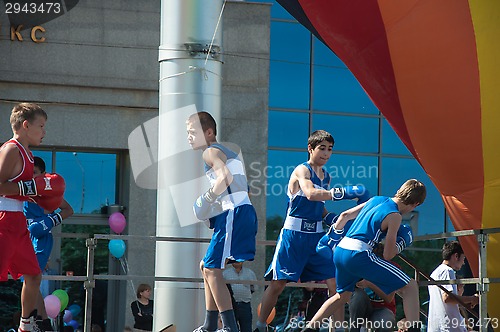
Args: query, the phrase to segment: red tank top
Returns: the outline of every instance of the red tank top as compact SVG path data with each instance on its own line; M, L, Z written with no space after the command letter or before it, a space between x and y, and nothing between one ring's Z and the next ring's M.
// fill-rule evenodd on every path
M0 150L4 148L7 144L15 144L17 147L21 155L23 163L22 169L20 173L9 180L9 181L14 182L25 181L29 180L33 178L34 166L34 159L32 153L28 150L21 144L15 139L11 139L4 143L0 148ZM29 197L20 196L16 195L17 196L6 196L15 199L24 201L29 200Z

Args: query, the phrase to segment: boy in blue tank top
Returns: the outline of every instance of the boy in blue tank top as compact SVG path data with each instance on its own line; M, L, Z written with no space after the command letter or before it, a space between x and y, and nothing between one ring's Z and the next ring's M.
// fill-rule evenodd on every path
M265 291L261 301L261 308L255 332L263 332L267 329L266 320L276 303L279 296L289 281L296 282L321 281L325 280L331 295L335 293L335 268L330 261L316 252L316 246L320 238L325 234L322 223L323 219L328 213L324 206L326 200L335 200L333 189L329 191L330 177L324 166L331 156L334 143L333 137L327 131L319 130L311 134L308 141L309 160L295 168L290 177L287 192L289 200L285 222L278 239L273 259L265 275L266 279L272 281ZM338 310L335 314L335 320L343 320L343 310Z
M243 162L233 147L228 148L228 144L221 145L216 139L217 131L215 119L208 112L199 112L190 116L187 122L188 142L194 150L203 150L202 156L205 163L205 172L210 182L211 188L197 199L194 205L194 212L199 220L209 220L210 228L215 230L205 256L200 264L205 290L206 315L204 324L192 332L239 332L237 325L229 291L224 280L222 271L227 263L248 261L254 259L258 221L255 210L250 201L248 194L248 186ZM217 329L219 312L223 325L222 329Z
M408 331L420 331L418 286L415 280L410 278L400 269L389 262L399 251L396 242L403 214L413 211L416 207L424 202L426 195L426 189L423 183L414 179L405 182L399 189L394 197L377 196L362 204L341 213L333 227L337 230L341 230L349 220L355 219L344 237L337 246L334 255L334 261L336 269L337 294L328 299L302 332L318 331L324 319L348 302L356 284L360 279L365 279L376 285L387 295L395 291L402 296ZM386 237L382 259L373 253L373 247Z

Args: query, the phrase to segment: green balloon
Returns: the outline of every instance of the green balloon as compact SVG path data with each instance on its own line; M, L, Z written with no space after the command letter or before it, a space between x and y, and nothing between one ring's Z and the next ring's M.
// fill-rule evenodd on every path
M69 301L69 297L66 291L65 291L61 289L57 289L51 294L55 296L60 299L61 307L60 312L63 312L67 306Z

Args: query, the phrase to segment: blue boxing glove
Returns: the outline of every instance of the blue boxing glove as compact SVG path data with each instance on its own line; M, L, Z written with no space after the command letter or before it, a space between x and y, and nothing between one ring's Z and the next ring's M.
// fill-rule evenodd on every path
M193 206L194 213L196 217L200 220L207 220L220 214L224 211L220 202L216 200L217 197L210 188L206 193L202 194L195 202Z
M356 199L358 200L357 204L361 204L369 200L370 195L367 189L362 185L352 185L354 186L335 187L330 190L332 197L332 201L345 200L345 199L350 200Z
M413 241L413 235L411 227L408 225L401 224L397 233L396 242L396 246L398 250L398 253L401 253L403 250L411 245Z
M52 213L38 218L32 219L28 219L28 229L33 237L38 238L45 236L50 232L52 228L62 223L62 216L58 213Z
M339 230L335 229L333 223L327 233L320 239L316 247L316 252L321 256L327 259L331 260L333 259L333 255L335 248L345 235L352 224L354 220L349 220L346 224L343 229Z
M330 226L336 222L339 216L332 212L328 212L323 218L323 222L328 226Z

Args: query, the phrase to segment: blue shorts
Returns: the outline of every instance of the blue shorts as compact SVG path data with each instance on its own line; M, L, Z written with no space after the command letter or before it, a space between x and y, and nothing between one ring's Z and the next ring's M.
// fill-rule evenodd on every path
M239 262L253 260L255 255L256 247L256 238L258 222L254 206L246 204L237 207L233 210L229 210L209 220L214 223L214 232L205 256L203 260L205 268L214 268L223 269L227 259L230 262L238 261Z
M286 229L282 229L278 239L273 259L265 275L266 280L286 280L295 282L300 281L304 282L313 281L321 281L335 277L335 267L332 261L323 257L316 252L316 247L319 240L325 233L309 233Z
M410 277L405 274L401 269L370 251L360 251L350 250L339 247L336 247L334 255L334 260L337 271L336 273L337 291L339 293L346 291L353 292L355 287L356 283L362 279L366 279L380 288L384 293L389 294L407 285L410 281Z
M51 253L53 245L53 236L50 232L48 234L39 238L36 238L30 235L30 236L35 252L40 268L43 271L49 260Z

